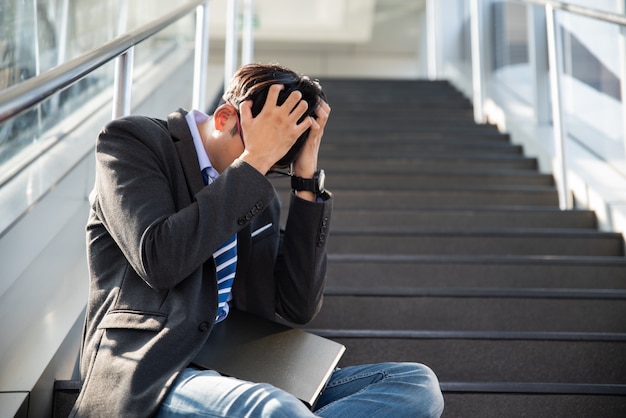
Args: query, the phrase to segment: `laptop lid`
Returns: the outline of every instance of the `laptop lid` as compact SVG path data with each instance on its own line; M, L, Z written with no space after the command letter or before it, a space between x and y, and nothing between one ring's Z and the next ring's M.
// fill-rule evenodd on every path
M248 381L269 383L294 395L312 409L322 392L345 350L344 346L338 343L302 330L288 327L233 308L225 320L215 325L207 342L192 363L203 368L214 370L221 374Z

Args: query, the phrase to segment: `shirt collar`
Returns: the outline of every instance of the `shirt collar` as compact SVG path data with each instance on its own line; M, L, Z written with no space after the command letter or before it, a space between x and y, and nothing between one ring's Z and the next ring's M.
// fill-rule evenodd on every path
M185 116L188 125L192 136L197 155L200 168L202 170L208 167L212 167L210 160L205 148L197 125L209 119L208 115L198 110L195 109L188 112Z

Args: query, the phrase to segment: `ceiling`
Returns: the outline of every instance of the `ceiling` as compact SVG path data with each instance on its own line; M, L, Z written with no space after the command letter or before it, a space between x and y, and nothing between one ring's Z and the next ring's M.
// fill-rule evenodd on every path
M411 13L424 7L425 0L254 0L254 15L255 41L292 42L364 43L370 41L375 24ZM225 22L227 0L215 0L210 3L210 23L211 37L223 38L226 29ZM244 1L240 1L240 15Z

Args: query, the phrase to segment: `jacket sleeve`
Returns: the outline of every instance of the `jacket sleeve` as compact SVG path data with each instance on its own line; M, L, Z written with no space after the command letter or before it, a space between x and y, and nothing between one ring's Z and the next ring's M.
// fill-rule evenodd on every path
M326 274L327 254L326 250L332 210L332 197L327 194L322 202L312 202L301 199L292 194L286 226L282 237L276 270L277 284L277 293L276 297L277 313L291 322L298 324L303 324L311 321L321 308Z
M237 161L209 186L201 188L195 195L191 195L181 162L181 156L166 128L147 118L131 117L113 121L100 133L96 146L96 179L94 207L108 231L132 267L147 284L156 289L168 289L175 286L205 262L226 238L247 225L238 221L253 207L265 207L274 197L274 190L270 182L253 168L245 163ZM193 153L186 160L197 163L197 157ZM198 166L197 173L201 176Z

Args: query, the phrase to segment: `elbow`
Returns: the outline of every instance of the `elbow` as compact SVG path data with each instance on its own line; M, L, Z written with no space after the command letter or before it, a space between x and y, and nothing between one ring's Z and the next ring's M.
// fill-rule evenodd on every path
M148 286L159 291L172 289L193 272L181 270L181 263L176 262L171 259L157 256L144 254L140 262L140 266L137 272L141 278L145 281Z
M314 301L316 302L299 304L282 304L279 314L284 319L295 325L305 325L312 321L317 315L321 309L323 300L321 296Z

